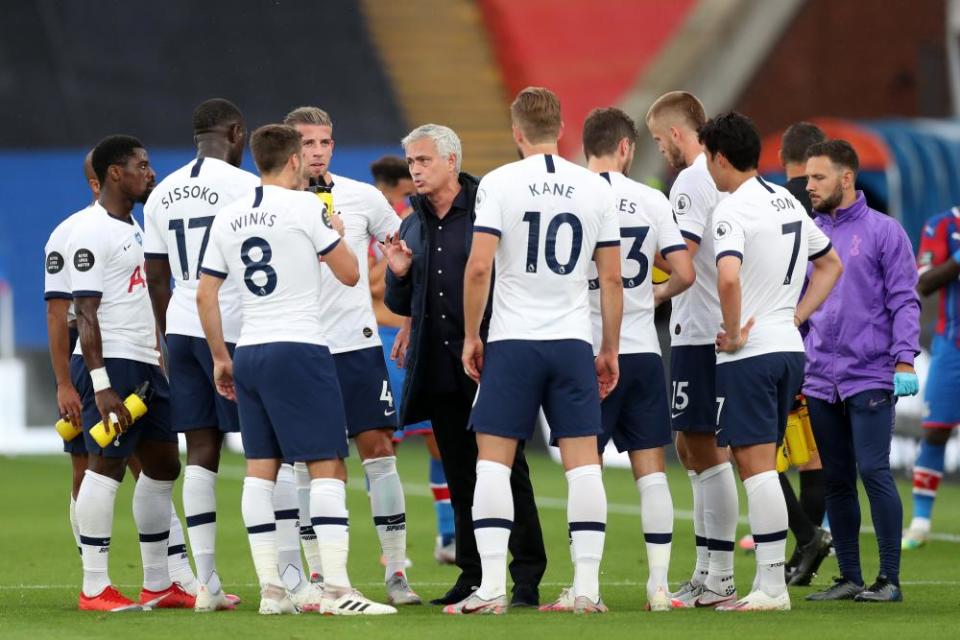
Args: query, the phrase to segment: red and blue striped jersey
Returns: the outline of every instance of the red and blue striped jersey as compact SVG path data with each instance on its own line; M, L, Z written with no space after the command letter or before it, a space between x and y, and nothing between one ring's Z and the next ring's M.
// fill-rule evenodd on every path
M933 216L927 220L922 233L918 254L918 268L921 274L927 270L946 262L960 247L960 207L955 207L949 210ZM939 309L935 332L960 346L960 279L951 282L939 290Z

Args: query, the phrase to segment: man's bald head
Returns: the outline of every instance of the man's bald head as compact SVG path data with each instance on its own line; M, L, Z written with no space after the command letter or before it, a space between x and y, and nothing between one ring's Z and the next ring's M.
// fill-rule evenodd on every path
M98 201L100 194L100 183L96 175L92 162L93 154L92 148L86 155L84 159L83 168L85 177L92 192L94 201Z

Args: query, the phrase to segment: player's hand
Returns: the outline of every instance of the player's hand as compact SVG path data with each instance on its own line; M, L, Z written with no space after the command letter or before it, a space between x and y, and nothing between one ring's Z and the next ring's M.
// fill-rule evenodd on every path
M392 235L388 235L380 246L387 260L388 267L396 276L401 278L407 275L412 265L412 251L407 245L404 240L400 239L399 232Z
M411 326L409 321L405 321L399 330L395 338L390 354L391 360L395 362L398 368L404 369L406 361L406 353L409 346L411 331Z
M331 228L339 234L341 238L345 236L345 229L343 221L341 216L338 211L333 213L328 216Z
M734 353L744 346L747 341L750 332L754 326L755 320L751 317L744 326L738 332L730 333L726 332L725 328L721 329L716 338L716 352Z
M916 395L919 391L919 379L913 366L905 363L897 363L895 368L894 381L894 395L898 397Z
M483 365L484 346L482 340L478 337L467 337L464 341L464 345L462 355L462 360L465 373L475 382L479 384Z
M78 393L72 384L57 385L57 402L61 418L68 420L76 429L82 429L82 403Z
M117 393L110 387L99 392L95 393L95 403L105 425L113 425L121 434L133 423L133 419Z
M214 380L217 391L223 396L229 400L236 401L236 397L234 381L233 377L232 360L228 359L222 361L214 360Z
M618 383L619 375L619 361L618 354L601 351L595 358L595 369L597 374L599 386L600 399L603 400L612 392Z
M668 287L668 283L662 283L652 285L654 297L654 307L656 308L661 304L669 299L666 295Z

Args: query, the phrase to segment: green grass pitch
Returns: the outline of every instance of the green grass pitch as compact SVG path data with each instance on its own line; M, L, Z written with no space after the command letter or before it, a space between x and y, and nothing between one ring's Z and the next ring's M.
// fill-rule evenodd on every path
M902 575L905 601L901 604L807 603L803 599L809 588L792 589L794 611L757 614L723 614L708 610L685 610L654 614L643 611L646 570L637 491L627 470L609 469L604 474L611 511L600 587L611 614L585 617L517 610L503 617L448 618L431 606L403 608L398 615L381 618L333 618L311 614L268 618L257 615L258 591L239 509L244 462L236 455L226 455L218 489L218 564L225 586L245 600L237 611L201 615L185 610L112 615L76 611L81 569L67 521L69 462L63 455L0 459L0 638L165 638L313 638L317 637L404 640L435 638L681 638L935 638L954 637L960 624L960 543L940 540L904 556ZM400 469L407 491L410 580L425 600L442 594L457 576L455 568L438 566L433 560L434 513L427 483L426 454L418 441L405 444L400 451ZM549 557L549 567L542 586L542 599L550 599L571 577L565 529L565 484L561 468L542 455L532 455L530 461ZM377 561L379 553L357 457L350 459L351 578L370 597L382 600L382 570ZM126 480L118 497L111 555L111 577L128 596L137 596L141 574L138 546L130 508L133 483ZM670 579L673 587L689 576L694 556L690 489L682 470L672 466L669 475L677 514ZM941 488L934 525L939 532L960 533L960 488L948 485ZM753 579L753 556L737 551L736 577L742 594ZM866 580L877 574L876 545L871 535L861 538ZM836 572L835 559L827 559L813 587L824 586ZM900 481L901 491L909 513L909 483ZM864 503L865 524L869 524L869 507ZM737 535L749 531L743 520ZM741 494L741 513L747 503Z

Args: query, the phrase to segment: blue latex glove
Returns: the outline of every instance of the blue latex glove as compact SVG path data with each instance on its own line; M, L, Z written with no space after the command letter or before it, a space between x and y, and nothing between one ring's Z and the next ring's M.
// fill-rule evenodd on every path
M898 397L916 395L919 390L919 382L918 377L915 373L901 372L896 372L894 376L894 395Z

